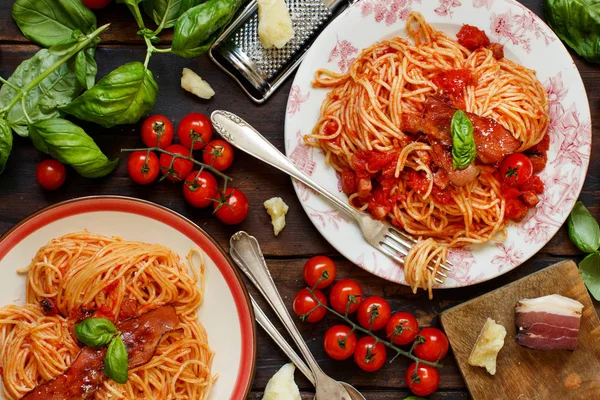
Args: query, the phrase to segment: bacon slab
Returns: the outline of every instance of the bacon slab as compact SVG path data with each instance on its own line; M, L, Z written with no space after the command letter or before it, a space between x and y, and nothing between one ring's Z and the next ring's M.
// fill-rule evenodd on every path
M22 397L22 400L69 400L86 399L99 389L106 377L103 372L106 348L97 348L86 346L81 351L71 366L62 374L53 380L40 385ZM124 321L118 325L118 329L123 332L121 336L128 353L128 367L133 368L145 364L151 360L164 334L174 330L179 322L174 305L165 305L157 308L139 316Z
M549 350L560 349L575 350L577 346L580 322L583 305L575 300L560 295L555 294L533 299L524 299L518 302L515 309L518 332L516 339L520 345L535 349Z

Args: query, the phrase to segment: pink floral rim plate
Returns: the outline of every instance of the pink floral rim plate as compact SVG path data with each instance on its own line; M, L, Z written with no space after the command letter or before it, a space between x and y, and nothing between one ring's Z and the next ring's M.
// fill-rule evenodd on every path
M535 71L548 92L550 101L550 142L549 161L541 177L547 187L536 208L530 211L524 221L508 226L508 236L503 243L492 242L451 250L449 256L455 267L448 279L440 287L449 288L466 286L488 280L511 270L538 252L555 234L566 219L583 186L591 152L591 118L585 89L577 69L567 50L548 26L532 12L516 1L510 0L361 0L349 8L325 29L308 52L296 75L288 100L285 124L285 147L287 155L304 171L330 191L346 199L334 169L325 165L323 153L317 149L306 147L302 141L302 136L310 132L319 115L319 108L328 90L312 88L311 83L316 69L324 67L344 73L360 51L378 41L394 36L406 36L405 22L410 11L418 11L436 28L453 37L463 24L471 24L485 30L492 41L504 44L507 57ZM347 258L371 273L387 280L404 284L403 269L364 240L357 226L321 197L298 182L294 182L296 193L307 215L327 241Z

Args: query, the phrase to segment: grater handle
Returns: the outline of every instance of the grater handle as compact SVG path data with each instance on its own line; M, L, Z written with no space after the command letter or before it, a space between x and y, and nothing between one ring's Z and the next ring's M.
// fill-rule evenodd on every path
M233 146L282 171L313 189L333 203L339 208L350 216L356 219L361 217L361 213L328 191L294 165L291 160L284 155L257 131L240 117L228 111L216 110L211 115L211 119L215 128L221 135L226 140Z

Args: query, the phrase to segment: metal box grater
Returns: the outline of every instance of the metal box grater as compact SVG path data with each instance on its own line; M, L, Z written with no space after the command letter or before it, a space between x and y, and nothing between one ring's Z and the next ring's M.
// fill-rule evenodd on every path
M332 19L336 15L354 1L352 0L286 0L295 33L294 37L281 49L274 48L268 49L263 48L258 38L258 9L256 0L252 0L248 5L215 42L209 50L209 56L216 64L237 81L251 99L257 103L263 103L285 80L295 69L299 65L310 46L322 30Z

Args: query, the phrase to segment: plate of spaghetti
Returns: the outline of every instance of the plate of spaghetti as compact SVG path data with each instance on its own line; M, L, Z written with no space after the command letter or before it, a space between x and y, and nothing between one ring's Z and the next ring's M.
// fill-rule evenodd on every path
M2 273L0 288L0 345L1 397L8 400L25 399L245 399L251 388L256 358L254 320L245 286L223 251L207 234L189 220L161 206L131 198L108 196L76 199L51 206L31 216L6 233L0 240L0 266Z
M466 286L491 279L516 267L540 250L564 223L583 186L591 150L591 118L585 90L575 64L558 38L534 13L513 0L420 1L362 0L347 9L322 32L307 54L296 75L288 100L285 128L285 151L297 166L330 191L379 220L386 220L418 239L401 266L370 246L363 238L359 229L325 200L301 184L294 182L295 190L306 213L328 242L358 266L387 280L410 285L414 292L421 288L432 294L432 289ZM426 268L448 260L455 266L443 284L435 286L434 272Z

